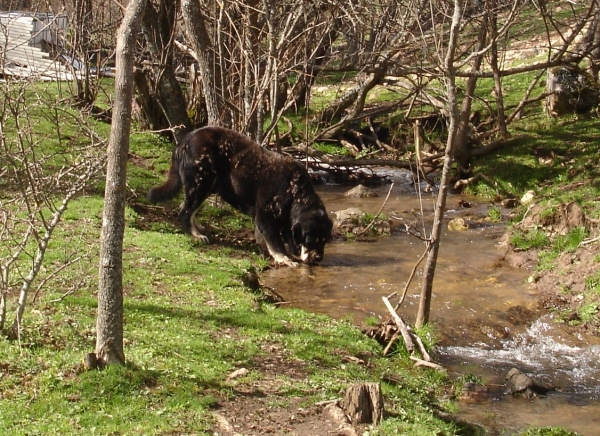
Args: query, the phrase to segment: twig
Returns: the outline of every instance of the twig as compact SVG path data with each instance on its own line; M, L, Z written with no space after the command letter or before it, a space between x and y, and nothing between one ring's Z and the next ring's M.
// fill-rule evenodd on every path
M59 297L55 299L47 301L49 302L47 303L54 303L61 302L67 297L75 293L76 290L73 286L73 288L65 293Z
M339 398L335 398L337 399L326 400L318 402L313 405L317 406L324 406L326 405L339 403L340 399Z
M46 277L39 283L32 299L32 302L35 303L39 296L40 291L45 285L50 280L64 269L72 265L82 259L85 255L79 256L71 260L64 264L59 267ZM64 295L61 299L71 293L75 290L71 290Z
M395 342L399 336L400 334L400 330L398 329L392 336L385 348L383 352L383 355L386 356L391 348L391 347Z
M430 246L429 241L427 241L427 245L425 250L418 260L414 266L408 279L407 280L406 284L401 297L397 304L396 303L395 310L396 310L401 306L405 298L410 284L416 272L416 270L424 258L425 256L429 251Z
M140 133L144 133L159 134L165 132L173 132L178 129L183 128L185 128L185 125L175 125L177 126L172 126L167 128L155 130L145 130L142 132Z
M523 215L523 216L519 222L514 225L516 226L521 225L524 221L527 216L532 209L533 205L529 205L527 209Z
M382 212L389 198L391 193L394 186L394 183L392 182L387 195L381 207L369 225L362 231L356 235L356 237L360 237L361 236L369 230L373 226L375 222Z
M417 343L422 356L424 361L431 362L431 358L424 345L420 337L413 332L412 331L410 332L412 336Z
M579 246L581 247L582 246L588 245L598 241L599 239L600 241L600 236L580 242Z
M432 368L439 370L444 370L446 369L442 366L438 364L421 359L414 356L410 356L410 359L416 362L415 366L424 366Z

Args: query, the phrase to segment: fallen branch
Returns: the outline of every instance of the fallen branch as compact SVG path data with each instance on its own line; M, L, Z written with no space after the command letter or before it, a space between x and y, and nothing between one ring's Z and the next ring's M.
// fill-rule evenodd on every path
M393 307L388 299L384 296L381 298L384 302L396 324L404 340L407 351L412 354L415 348L412 338L407 326L401 318Z
M370 130L372 139L374 140L376 144L380 149L384 149L389 152L394 153L398 151L389 145L381 141L378 137L375 131L372 121L370 117L366 119L366 120Z
M580 241L579 247L591 244L600 240L600 236L594 238L585 240L581 242Z
M424 366L439 370L444 370L446 369L442 366L438 364L420 359L414 356L410 356L410 359L416 362L415 366Z
M466 179L462 179L455 182L454 187L453 185L454 190L458 190L468 185L476 182L480 180L483 180L493 185L494 185L494 182L483 174L479 173L472 177Z
M417 343L422 356L424 361L431 362L431 358L424 345L420 337L414 333L415 332L410 331L411 334Z

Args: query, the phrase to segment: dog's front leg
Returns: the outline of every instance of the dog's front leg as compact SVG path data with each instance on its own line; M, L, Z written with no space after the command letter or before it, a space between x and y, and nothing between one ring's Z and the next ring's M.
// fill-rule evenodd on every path
M255 221L255 236L259 245L266 245L267 249L277 265L284 265L294 267L298 265L298 263L289 258L285 253L285 246L281 236L277 230L272 225L264 224L265 220L268 223L274 221L263 218L265 217L257 214Z

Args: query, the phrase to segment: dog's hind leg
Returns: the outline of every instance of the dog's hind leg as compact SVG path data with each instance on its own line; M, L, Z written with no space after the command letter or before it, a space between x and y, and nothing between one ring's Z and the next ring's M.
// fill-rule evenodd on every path
M185 199L181 206L179 213L179 220L185 232L200 240L205 243L209 242L208 237L202 233L206 230L195 221L195 213L201 206L204 201L212 191L216 178L214 175L206 172L199 172L194 179L194 176L184 180L185 192ZM203 177L198 174L203 174Z
M198 209L192 213L190 218L182 218L180 215L180 221L185 231L190 234L195 238L200 240L206 244L209 242L208 237L203 234L206 232L206 228L199 224L195 218L195 214ZM185 214L184 209L186 205L185 201L181 203L179 208L180 214L183 213ZM189 222L189 231L188 231L184 222Z

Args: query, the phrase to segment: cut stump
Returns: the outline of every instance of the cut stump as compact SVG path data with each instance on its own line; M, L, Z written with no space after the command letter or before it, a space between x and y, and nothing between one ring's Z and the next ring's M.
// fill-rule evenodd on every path
M377 423L382 419L384 408L380 383L363 383L361 384L355 384L351 385L347 388L343 404L344 411L353 424L372 423Z

